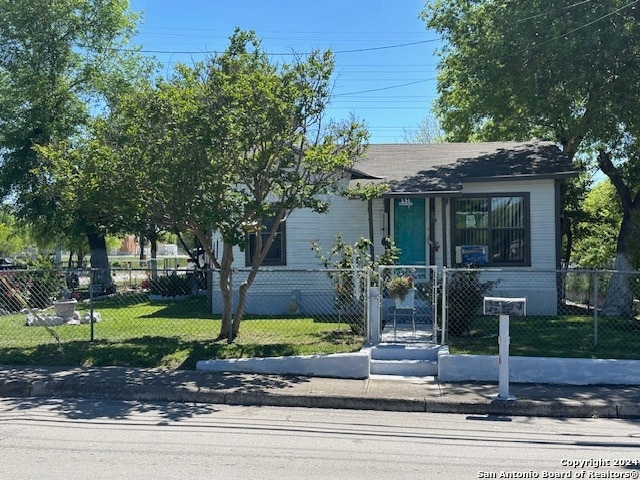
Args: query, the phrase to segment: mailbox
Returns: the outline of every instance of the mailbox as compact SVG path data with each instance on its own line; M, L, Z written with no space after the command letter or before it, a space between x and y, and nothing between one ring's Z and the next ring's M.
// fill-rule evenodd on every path
M526 316L526 298L493 297L484 297L483 311L484 315L509 315Z

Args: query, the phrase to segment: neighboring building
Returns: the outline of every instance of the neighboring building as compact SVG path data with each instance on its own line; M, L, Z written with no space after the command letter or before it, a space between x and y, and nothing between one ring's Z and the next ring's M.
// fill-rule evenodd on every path
M560 267L560 186L563 181L578 174L571 161L551 142L514 142L417 144L391 144L371 145L364 157L357 162L349 180L344 183L387 183L391 189L382 197L368 202L335 196L327 214L317 214L307 210L295 211L285 222L264 266L274 269L294 270L321 267L310 245L315 241L327 251L334 244L336 233L342 233L345 242L352 243L361 237L372 238L376 256L383 251L383 239L390 236L402 252L399 264L450 267L473 265L519 270L525 269L554 270ZM550 283L538 292L527 291L533 305L548 313L555 312L555 276L550 273ZM502 276L501 288L516 290L526 288L519 273L510 280ZM237 250L238 268L245 267L245 253ZM293 294L283 292L281 305L285 310ZM300 284L297 288L295 298L300 297ZM257 291L269 292L258 285Z
M133 235L128 235L124 237L118 250L117 254L124 255L133 255L139 252L139 244L136 237Z

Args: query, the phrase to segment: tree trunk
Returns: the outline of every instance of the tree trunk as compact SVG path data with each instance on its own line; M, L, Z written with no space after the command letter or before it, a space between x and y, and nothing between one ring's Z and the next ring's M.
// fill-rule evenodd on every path
M636 230L633 219L638 217L640 213L640 193L636 193L635 198L632 198L632 191L619 168L614 165L610 151L600 150L598 157L598 163L600 168L609 178L616 189L620 199L622 210L622 220L616 246L616 257L614 267L615 272L612 277L611 282L605 296L605 303L601 313L606 316L617 316L628 317L633 315L633 292L631 288L629 272L634 271L630 259L631 247L636 237Z
M156 235L151 235L149 239L151 255L150 262L151 274L152 280L158 280L157 255L157 250L158 244Z
M602 315L609 316L629 317L633 315L633 293L630 282L631 278L629 272L634 271L629 258L629 245L633 238L633 230L630 218L632 218L631 212L627 212L623 217L617 242L617 246L616 257L614 265L614 272L612 276L611 281L606 293L604 305L602 309Z
M248 290L255 279L259 268L259 266L253 266L246 280L239 286L238 304L234 316L232 330L234 339L238 333L240 324L244 316L246 305L246 301Z
M113 291L113 286L109 264L106 245L106 240L104 235L96 232L87 232L87 234L91 255L90 262L93 273L93 285L101 285L104 291L109 292Z
M139 242L140 247L139 260L141 261L145 260L145 253L144 255L146 240L144 236L140 235Z
M221 329L217 340L227 339L230 344L233 341L238 332L233 333L232 317L232 280L233 246L225 242L223 246L223 254L219 265L220 287L223 305Z
M561 220L561 230L565 236L566 240L565 248L561 267L564 268L568 268L571 258L571 254L573 250L573 228L572 223L570 218L562 217Z
M238 301L232 323L225 326L224 319L222 329L230 327L231 331L230 336L227 332L226 337L230 344L238 335L240 324L244 316L248 290L254 281L261 266L275 238L279 224L285 216L286 212L284 209L280 209L277 214L268 236L264 243L261 236L258 232L255 239L255 249L251 261L251 270L245 281L239 286ZM228 268L231 269L231 264L233 260L231 253L233 246L224 244L223 265L225 261L224 254L228 251L231 258ZM231 294L229 297L229 312L231 315ZM262 225L260 221L258 225L258 231L259 233ZM226 298L225 300L225 313L226 311ZM225 298L223 291L223 299Z

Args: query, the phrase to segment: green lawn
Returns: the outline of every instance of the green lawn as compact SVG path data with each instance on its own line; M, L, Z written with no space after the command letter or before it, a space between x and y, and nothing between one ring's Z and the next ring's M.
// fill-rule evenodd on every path
M521 356L540 356L582 358L640 359L640 321L635 319L599 318L597 327L598 343L594 347L595 330L592 316L573 315L558 317L510 317L510 354ZM498 342L499 322L497 318L481 316L471 320L469 336L449 338L450 349L451 353L464 353L490 355L498 355Z
M123 297L94 303L95 311L101 312L102 320L94 325L92 342L90 325L65 325L52 328L61 339L62 350L44 327L25 327L25 314L0 316L0 364L9 365L119 366L193 369L198 359L235 358L350 352L360 350L364 338L352 334L346 324L330 318L246 318L241 325L239 336L233 344L212 341L220 331L220 318L207 313L205 300L201 298L185 302L165 303L148 303L139 296ZM594 347L594 328L592 316L575 315L559 317L510 317L510 351L511 355L600 358L640 359L640 321L602 318L598 322L598 346ZM481 316L472 320L469 336L448 339L452 353L498 355L498 318ZM86 305L79 303L79 310L86 310Z
M0 364L13 365L118 366L194 369L198 360L218 358L231 358L332 353L358 351L363 343L363 338L351 334L344 322L340 323L310 318L246 318L241 325L239 336L233 344L212 341L219 333L221 320L206 312L206 305L203 299L172 303L151 303L119 298L105 302L96 302L94 309L102 315L101 321L93 325L94 342L91 342L91 325L64 325L51 328L61 339L62 350L44 327L26 327L24 313L0 317Z

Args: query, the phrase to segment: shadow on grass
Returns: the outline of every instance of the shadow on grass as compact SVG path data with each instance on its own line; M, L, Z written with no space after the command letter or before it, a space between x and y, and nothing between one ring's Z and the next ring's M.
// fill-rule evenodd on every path
M154 303L150 306L154 306L158 309L153 312L145 315L142 315L138 318L169 318L173 319L186 318L192 318L213 319L215 318L220 319L220 315L213 315L207 308L206 302L199 299L189 300L190 301L178 302Z
M169 337L155 336L147 336L114 342L100 340L92 343L85 341L73 341L62 344L62 352L55 343L41 344L32 348L0 348L0 365L97 367L116 366L142 368L164 368L184 370L194 370L197 361L211 359L262 357L296 355L299 351L295 344L278 343L268 344L236 344L218 343L211 341L192 341Z

